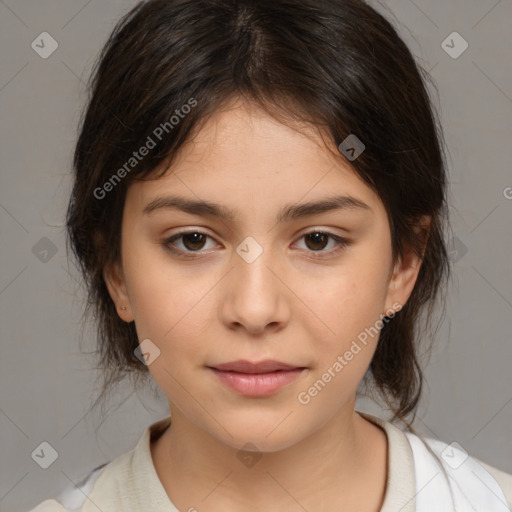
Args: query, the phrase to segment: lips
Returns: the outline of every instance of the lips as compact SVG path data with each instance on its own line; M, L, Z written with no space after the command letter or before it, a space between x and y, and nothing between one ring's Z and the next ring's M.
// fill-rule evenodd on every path
M293 382L309 370L304 367L299 367L278 361L272 360L268 360L256 363L244 360L239 360L232 362L219 364L214 367L208 367L212 373L226 388L239 394L249 397L257 397L261 398L273 395Z
M231 362L224 363L209 367L220 371L231 372L235 372L247 374L262 374L280 371L302 369L305 367L301 367L274 360L267 360L256 363L245 360L239 360Z

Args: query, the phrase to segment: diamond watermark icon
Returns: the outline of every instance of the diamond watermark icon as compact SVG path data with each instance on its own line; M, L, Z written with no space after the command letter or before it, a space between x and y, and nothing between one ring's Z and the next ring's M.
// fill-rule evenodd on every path
M246 467L251 468L262 458L262 453L258 451L258 449L253 443L247 442L242 448L242 449L237 452L237 457Z
M457 32L452 32L442 43L441 45L444 51L453 59L457 59L468 49L469 45L467 41Z
M134 351L135 356L144 364L148 366L154 362L160 355L160 350L156 344L149 339L144 339Z
M446 463L453 469L457 469L468 459L468 454L461 445L456 442L453 442L449 445L442 451L441 456Z
M253 263L263 252L263 248L254 238L249 236L240 243L236 249L237 254L248 263Z
M32 41L31 46L32 48L41 58L46 59L52 55L58 47L57 41L47 32L42 32Z
M350 134L338 147L341 153L350 161L354 161L365 151L366 147L362 141L354 134Z
M58 452L46 441L39 444L35 450L31 454L32 459L42 468L46 469L52 465L58 457Z
M456 236L449 240L448 245L448 255L450 260L454 263L456 263L462 259L468 252L468 247Z
M49 239L43 236L32 248L32 252L41 262L46 263L57 253L58 249L56 245Z

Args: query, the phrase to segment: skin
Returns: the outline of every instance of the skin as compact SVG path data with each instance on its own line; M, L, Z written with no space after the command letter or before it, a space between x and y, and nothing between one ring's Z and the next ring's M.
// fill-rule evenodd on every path
M341 154L332 155L314 128L292 129L253 107L238 100L215 114L183 149L165 176L154 180L132 183L128 189L122 223L122 263L105 269L105 280L122 320L135 323L139 340L149 339L160 349L160 355L148 366L153 378L168 398L172 424L151 447L155 469L170 499L181 510L236 511L304 511L342 510L379 511L386 491L387 439L384 431L354 411L356 391L375 351L378 336L370 337L366 346L305 406L296 397L313 385L350 347L353 340L398 304L404 306L414 286L422 261L410 250L400 262L392 262L390 230L386 212L379 197L361 180ZM246 397L227 388L205 366L239 359L257 361L272 359L307 368L297 379L268 397ZM285 205L325 199L335 194L351 195L368 204L372 210L336 210L276 224L276 214ZM218 203L236 212L233 221L195 215L168 208L143 214L144 207L157 197L171 194ZM253 237L264 251L253 263L247 263L235 250L247 236ZM181 258L165 247L166 240L180 231L195 231L207 232L208 237L177 239L173 247L193 257ZM244 466L236 455L247 442L253 443L262 456L253 467ZM305 234L321 232L346 237L352 243L336 252L337 242L330 238L315 240Z

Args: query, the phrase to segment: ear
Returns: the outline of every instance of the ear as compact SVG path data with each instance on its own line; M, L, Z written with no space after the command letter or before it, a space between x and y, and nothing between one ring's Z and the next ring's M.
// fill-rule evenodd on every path
M388 315L390 310L397 310L396 304L399 304L401 309L405 305L412 292L418 276L421 266L430 231L431 217L427 216L420 219L415 226L414 230L420 237L422 249L421 257L414 252L411 247L405 247L403 256L396 262L388 284L388 292L386 298L386 311Z
M130 322L134 320L132 309L123 272L120 263L113 263L106 266L103 271L103 276L110 295L116 307L119 317L126 322Z

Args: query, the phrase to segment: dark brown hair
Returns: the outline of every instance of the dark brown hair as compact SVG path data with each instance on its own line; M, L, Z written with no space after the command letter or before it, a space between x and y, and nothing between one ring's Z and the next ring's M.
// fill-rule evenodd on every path
M408 246L424 258L414 290L402 310L383 326L376 352L364 380L365 389L377 391L396 417L409 424L406 418L417 409L423 381L419 354L422 312L425 327L432 327L432 315L450 270L444 234L448 226L445 165L442 131L426 85L429 76L417 63L391 23L363 0L151 0L139 3L118 22L98 58L91 77L90 98L83 117L74 156L74 185L67 215L68 237L86 283L89 299L87 312L94 315L98 331L98 359L104 375L103 392L127 375L147 378L147 368L134 354L138 341L134 323L125 323L118 316L102 276L106 265L120 261L120 233L126 188L133 179L154 178L156 168L166 171L176 153L213 113L238 96L259 107L283 123L300 123L316 127L337 146L352 133L365 144L365 150L352 164L355 171L380 197L388 214L395 262ZM425 246L413 229L424 214L432 217L428 241ZM134 159L134 153L144 145L152 147L144 158Z

